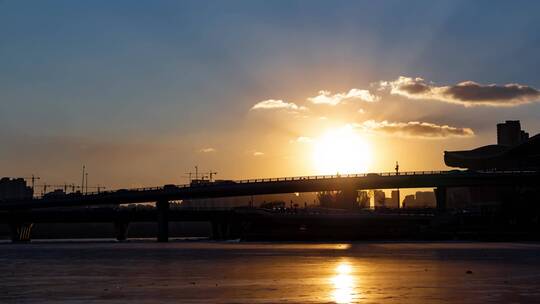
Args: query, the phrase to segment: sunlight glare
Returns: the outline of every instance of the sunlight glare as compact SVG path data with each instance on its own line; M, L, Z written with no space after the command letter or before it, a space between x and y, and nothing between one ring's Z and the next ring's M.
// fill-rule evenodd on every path
M351 303L354 297L354 280L350 273L351 273L352 269L351 265L347 263L340 263L336 268L337 274L332 278L332 282L334 286L333 294L333 299L335 303Z
M356 133L352 126L346 125L345 127L330 130L325 133L314 142L313 151L313 165L319 174L346 174L367 172L371 161L371 149L364 139L360 135Z

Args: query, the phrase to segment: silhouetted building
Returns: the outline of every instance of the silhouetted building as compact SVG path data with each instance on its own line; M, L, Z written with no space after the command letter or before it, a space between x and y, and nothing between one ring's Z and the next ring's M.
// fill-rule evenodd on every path
M399 208L399 195L398 190L393 190L391 193L391 197L387 198L385 198L385 207L388 208L396 209Z
M357 199L359 208L369 208L370 206L370 199L369 195L367 191L359 191L358 193L358 197Z
M432 191L417 191L415 195L416 199L416 205L420 208L424 208L435 207L436 205L436 200L435 193Z
M415 201L415 196L411 194L412 195L406 195L403 201L403 208L414 208L416 200Z
M445 164L452 167L457 167L475 170L535 170L540 169L540 134L529 138L529 134L521 130L520 121L508 121L497 125L497 144L484 146L472 150L456 151L444 151L444 158Z
M383 208L385 207L385 203L386 197L385 192L382 190L374 190L373 193L374 208Z
M403 202L403 208L433 208L436 206L436 202L435 193L432 191L418 191L413 195L407 195Z
M28 187L25 180L21 178L15 178L13 179L6 177L0 179L0 200L13 199L25 199L33 197L33 191L31 187Z
M508 120L504 123L497 124L497 144L504 146L515 146L523 142L528 139L528 133L521 130L520 120L513 121Z
M181 206L186 208L217 209L225 209L239 207L248 207L246 206L258 207L263 204L271 202L287 202L287 207L289 207L291 201L295 204L302 206L307 205L314 205L317 198L317 193L305 192L307 193L294 193L274 194L250 196L239 196L215 198L191 199L182 200Z

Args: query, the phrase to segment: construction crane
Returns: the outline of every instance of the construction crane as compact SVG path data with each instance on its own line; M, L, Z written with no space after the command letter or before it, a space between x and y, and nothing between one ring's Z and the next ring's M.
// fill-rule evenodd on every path
M209 181L212 182L213 180L213 176L218 174L218 172L212 171L205 173L209 177Z
M193 173L191 172L186 172L184 176L187 177L188 177L190 184L192 180L192 177Z
M190 172L192 171L184 173L188 178L190 183L193 181L193 175L195 176L195 180L198 180L198 167L196 164L195 168L195 172Z
M45 184L36 185L36 187L38 187L42 188L42 195L46 193L47 193L47 189L63 189L63 191L67 193L67 190L71 188L72 192L75 192L75 189L79 189L80 187L73 184L63 184L59 185L51 184L43 183Z
M26 180L30 180L31 181L31 185L32 191L34 191L35 183L36 180L40 180L40 177L38 176L31 175L31 177L20 177Z
M184 176L189 178L189 179L190 184L193 180L195 180L199 181L199 177L198 166L195 166L195 172L186 172ZM213 177L219 173L214 171L211 170L211 171L203 173L202 174L200 177L200 180L207 180L211 182L213 181ZM195 179L193 179L193 176L195 176Z

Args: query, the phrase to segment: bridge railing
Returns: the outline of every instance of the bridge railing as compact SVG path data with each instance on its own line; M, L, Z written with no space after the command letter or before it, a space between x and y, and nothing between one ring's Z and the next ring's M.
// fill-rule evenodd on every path
M287 181L310 180L328 179L345 178L352 178L365 177L374 176L372 177L381 176L412 175L442 174L447 173L451 171L411 171L409 172L398 172L400 173L392 172L371 173L349 174L322 175L305 176L272 178L252 179L237 180L234 182L242 184L251 183L274 182Z

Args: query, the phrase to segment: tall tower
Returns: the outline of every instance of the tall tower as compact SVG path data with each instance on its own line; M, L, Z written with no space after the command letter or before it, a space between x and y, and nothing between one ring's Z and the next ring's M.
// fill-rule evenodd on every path
M520 124L519 120L512 121L508 119L505 123L501 123L497 124L497 144L505 146L514 146L520 144L525 136L522 133Z

